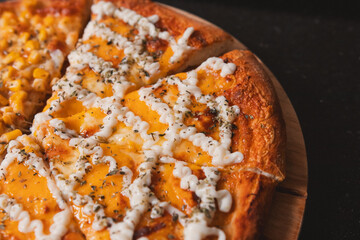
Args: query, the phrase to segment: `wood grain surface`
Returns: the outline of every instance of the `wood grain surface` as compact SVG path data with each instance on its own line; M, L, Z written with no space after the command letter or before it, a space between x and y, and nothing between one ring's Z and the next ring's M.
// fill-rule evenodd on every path
M306 150L301 127L295 111L290 101L281 85L273 74L259 58L258 59L262 64L272 81L278 96L282 110L286 125L287 138L286 161L286 178L283 182L279 184L274 195L270 211L265 222L264 239L275 240L293 240L298 239L304 214L307 195L308 172ZM179 9L166 5L174 10L182 13L198 21L207 22L207 21L194 15ZM237 49L246 49L248 48L235 38L233 44L228 50Z

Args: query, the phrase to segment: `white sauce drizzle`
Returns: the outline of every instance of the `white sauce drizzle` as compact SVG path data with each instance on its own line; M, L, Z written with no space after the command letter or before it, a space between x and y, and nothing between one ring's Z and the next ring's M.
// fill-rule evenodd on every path
M180 95L174 107L177 112L175 115L168 105L153 97L152 91L162 83L155 84L152 88L144 88L139 91L140 99L145 101L151 108L159 113L161 117L160 121L171 125L165 134L167 141L162 146L154 145L158 139L153 140L153 136L147 133L149 127L148 123L144 122L125 107L120 106L118 98L112 97L101 99L97 98L91 102L90 106L98 106L105 112L110 110L111 114L104 119L104 126L106 121L109 121L106 130L98 132L92 137L85 139L79 137L70 139L70 145L76 147L84 154L93 154L93 163L101 162L105 162L101 148L95 146L99 137L106 138L110 136L112 132L111 130L116 123L115 119L122 121L128 126L132 126L134 130L139 131L141 136L145 141L143 148L145 155L151 155L150 161L142 163L139 167L139 177L135 179L133 183L127 184L123 191L124 196L129 197L132 209L128 210L123 222L118 223L114 223L111 219L106 217L101 206L94 204L90 198L72 194L74 201L82 204L86 203L85 207L87 215L94 213L94 209L98 209L93 226L94 230L101 230L109 223L111 223L110 232L111 238L131 239L135 228L141 216L149 207L149 200L152 194L149 188L151 182L150 178L151 172L158 155L172 155L172 148L175 142L183 138L193 141L194 145L198 145L209 152L214 151L212 155L216 157L216 151L201 143L204 139L209 140L217 147L227 148L230 144L232 140L224 139L230 137L228 128L220 128L221 144L214 140L204 135L199 135L193 127L185 127L182 122L183 114L187 111L186 104L189 104L189 94L193 94L200 102L204 102L219 111L219 115L223 121L231 122L238 113L238 109L229 107L224 97L219 97L213 100L212 96L203 96L200 89L196 85L196 72L189 72L189 78L182 82L176 78L171 78L167 79L169 84L174 84L178 85ZM206 227L206 221L202 218L206 215L202 214L196 214L189 220L182 221L186 229L191 229L196 222L203 230L199 232L199 237L206 233L219 236L220 240L223 234L219 229ZM229 211L231 204L231 196L226 190L214 191L212 197L217 200L221 211ZM201 190L196 191L196 186L199 182L196 176L191 174L184 176L181 180L181 188L194 191L201 196ZM63 192L72 193L74 185L64 184L65 180L60 181L62 174L55 174L59 187ZM66 134L73 134L73 132L67 132L62 122L56 121L49 124L59 127L58 134L66 139ZM152 217L158 217L157 213L162 213L166 204L157 203L152 210ZM82 171L78 171L73 178L81 179L87 168L81 167ZM116 163L111 165L111 157L107 157L110 164L110 170L116 168ZM229 115L229 110L236 113ZM215 208L215 204L211 205L208 205ZM233 163L228 161L225 164ZM57 104L55 100L55 109Z
M50 53L51 58L54 64L55 69L61 70L60 69L61 65L62 66L65 59L65 58L61 50L57 49L51 52Z
M193 49L187 45L188 40L194 31L194 28L190 27L186 29L184 33L177 41L166 31L160 32L154 25L159 19L158 15L153 15L147 18L144 17L129 9L125 8L117 8L113 3L100 1L96 4L92 6L92 12L97 15L97 20L101 20L104 15L109 16L116 17L120 19L131 26L137 27L139 34L138 33L139 38L138 40L148 35L155 38L160 38L169 42L172 49L174 53L170 59L170 63L172 64L178 61L187 53Z
M182 81L175 77L169 77L165 79L167 83L178 87L179 92L179 96L172 110L169 106L160 99L155 97L152 91L162 85L162 80L150 88L143 88L138 91L141 100L145 102L149 107L160 115L160 122L170 125L166 131L165 137L168 141L163 144L163 150L162 154L172 156L172 149L175 143L181 139L187 139L192 142L195 146L201 147L205 151L211 156L213 165L224 165L242 162L243 156L240 152L231 152L228 150L231 143L231 126L232 122L239 113L239 108L235 105L230 107L224 96L220 96L216 98L210 95L203 95L199 87L196 86L197 82L197 73L196 70L188 72L188 78ZM213 108L219 111L219 117L222 123L220 127L220 143L202 133L196 133L196 127L186 127L183 123L184 114L190 110L186 106L190 104L190 97L192 94L198 102L207 104L211 108ZM212 58L201 65L197 70L210 67L216 70L231 69L226 65L234 63L224 63L222 59L216 58Z
M213 57L209 58L198 67L198 69L202 69L210 67L211 68L216 71L221 70L220 72L220 76L222 77L226 77L226 75L232 74L234 73L236 69L236 65L233 63L226 63L221 59L216 57Z
M201 102L205 102L220 111L220 116L223 120L232 121L236 115L226 114L230 109L224 97L219 97L213 100L211 96L203 96L196 85L196 72L189 72L189 78L182 82L179 79L173 78L168 79L169 84L177 84L179 89L180 95L174 108L179 114L174 114L167 104L163 103L158 99L152 96L152 90L162 83L155 84L152 88L144 88L139 91L140 99L145 101L153 110L158 111L161 117L160 121L171 125L165 134L167 141L162 146L154 145L158 139L154 140L150 134L147 134L149 127L148 123L144 122L125 107L121 107L119 103L121 98L111 97L101 99L97 97L87 105L100 107L105 112L112 112L104 120L104 128L90 138L85 139L81 137L76 138L72 137L69 144L78 148L82 154L92 154L93 163L106 162L110 163L109 171L116 168L116 161L110 157L103 157L102 149L95 145L100 138L106 138L113 134L111 130L119 120L123 121L127 126L132 126L134 130L139 131L141 136L145 141L143 148L145 155L148 155L149 161L145 162L139 166L139 177L135 179L133 183L127 183L123 191L124 196L129 197L132 209L128 210L123 222L115 223L111 219L106 217L104 211L100 205L94 204L91 198L87 196L81 196L73 192L73 188L77 183L73 180L70 185L60 174L55 174L59 188L67 195L71 195L75 203L82 204L86 203L85 208L87 214L93 214L97 208L93 225L93 229L98 230L102 230L108 223L112 224L109 230L111 238L131 239L135 228L141 216L150 206L149 200L152 194L149 188L151 181L151 172L154 165L159 154L171 156L174 143L182 138L186 138L193 141L194 145L200 144L199 146L211 153L211 148L202 144L203 138L210 141L217 147L224 145L223 148L228 147L232 140L223 139L230 136L228 128L220 128L221 144L214 140L209 138L204 135L194 134L197 130L191 126L187 128L182 124L183 115L187 110L186 105L181 105L182 102L189 104L189 93L194 95ZM183 221L186 234L186 229L191 229L195 221L203 230L198 232L200 237L207 233L221 237L223 233L219 229L206 227L206 222L202 220L205 215L202 213L193 215L192 219ZM221 211L229 211L231 204L231 197L227 190L215 192L213 198L218 200L218 204ZM184 176L181 180L181 188L195 191L197 195L201 195L201 190L196 191L196 184L200 182L193 174ZM65 135L74 135L74 132L67 131L63 123L64 122L51 120L49 124L60 129L56 133L65 140L70 137ZM81 166L78 172L71 176L74 180L81 179L86 172L86 167L82 164L77 164ZM152 210L152 217L157 217L157 212L162 213L166 204L157 203ZM103 69L94 67L94 70L100 71ZM54 110L58 104L55 100ZM75 62L74 63L82 67L84 66ZM238 112L236 108L230 110ZM216 156L216 149L212 157Z
M37 239L52 240L62 239L62 237L66 234L68 225L71 219L72 214L66 203L63 199L61 194L52 178L48 169L45 165L43 159L31 152L27 153L19 149L20 143L24 145L32 145L22 135L16 139L18 140L13 140L9 143L9 147L7 149L7 154L0 166L0 179L6 178L6 169L10 164L16 160L20 163L22 163L26 166L34 168L39 174L41 176L46 178L48 188L62 211L55 214L53 218L54 223L50 227L50 234L46 236L43 232L43 223L39 220L31 220L28 212L24 210L21 204L16 203L15 199L10 198L5 194L0 194L0 208L7 213L12 220L19 222L18 226L18 230L23 233L34 232Z
M61 240L67 231L67 227L70 221L71 212L68 208L55 214L53 218L54 223L50 227L50 234L47 235L43 233L43 223L39 220L31 220L28 212L23 209L22 204L16 203L15 199L10 198L4 194L0 194L0 209L8 213L11 220L18 221L18 230L23 233L34 232L36 239L49 240Z
M138 91L141 100L145 102L151 109L157 112L160 116L159 120L169 126L165 133L165 139L167 139L158 150L161 155L172 156L172 149L175 143L181 138L191 140L195 146L200 147L212 156L214 165L223 165L242 161L243 156L240 152L230 153L228 149L231 143L231 131L230 127L232 122L239 113L239 109L236 106L230 107L224 97L218 97L214 99L211 95L204 96L196 85L197 81L196 71L188 72L188 78L182 82L178 78L172 77L166 79L167 83L178 86L179 96L172 110L168 105L154 96L153 91L161 85L163 81L160 81L151 88L143 88ZM176 161L173 175L181 179L180 184L180 188L192 191L201 199L200 207L200 211L194 213L190 219L185 219L182 223L184 226L184 239L201 239L206 236L213 235L218 236L219 239L225 239L225 234L219 229L212 227L207 227L207 224L212 218L216 209L215 200L216 198L220 210L226 212L230 211L232 200L230 193L226 190L216 191L216 183L219 179L219 173L216 168L208 167L202 167L206 176L206 180L199 180L195 175L191 174L191 169L186 166L184 162ZM196 128L192 127L187 127L182 123L185 112L189 111L187 106L190 102L191 94L199 101L205 103L219 111L219 118L225 123L223 127L220 127L220 132L221 144L201 133L196 133ZM235 69L225 63L220 59L212 59L200 67L202 68L211 67L215 70L221 70L221 73L232 74ZM162 214L164 206L158 203L152 208L151 217L155 218ZM159 159L168 162L174 161L169 157Z
M177 61L183 57L184 53L189 52L193 48L187 45L188 40L194 31L194 28L190 27L188 28L187 28L182 36L176 41L170 38L171 39L167 39L170 41L170 45L174 53L172 57L170 58L170 62L173 63Z
M146 162L141 163L139 167L138 166L139 175L129 186L129 187L123 190L122 194L129 198L130 202L131 209L127 211L125 216L122 222L115 223L111 226L110 231L110 235L111 239L132 239L136 225L140 220L141 216L149 207L149 200L152 194L152 193L149 187L151 183L151 173L152 169L155 165L156 158L148 157Z
M222 240L226 239L225 235L223 231L214 227L208 227L207 225L213 217L216 210L215 199L217 200L220 211L229 212L232 204L231 194L226 190L222 190L216 191L216 184L220 177L220 172L214 167L202 167L206 177L204 180L200 180L194 175L192 173L191 169L188 167L186 162L178 161L169 157L161 157L160 160L163 163L176 163L173 171L173 175L181 179L180 186L183 189L193 191L201 199L200 208L193 212L192 218L186 218L182 217L180 222L184 227L184 240L190 240L195 239L200 240L207 236L218 236L218 240Z
M104 24L103 23L99 23L93 20L89 22L84 32L83 40L87 40L94 36L100 37L108 42L110 42L123 51L127 58L128 62L130 62L130 59L135 59L137 64L149 74L149 76L144 76L148 79L151 76L155 74L159 71L160 65L158 62L154 62L154 58L145 51L141 53L143 49L143 43L147 36L136 35L134 41L130 41L126 38L113 31ZM126 69L127 71L130 67L126 62Z
M66 126L64 122L58 119L52 119L49 123L50 126L54 128L54 132L55 134L60 136L63 139L68 139L77 136L77 133L73 130L69 130L71 129L66 128Z
M92 226L94 230L101 230L110 224L109 230L111 239L132 239L135 228L142 214L153 205L151 216L155 218L159 216L158 211L166 210L171 214L176 214L181 217L180 223L184 225L186 239L190 239L189 232L192 228L200 227L196 235L200 240L203 236L216 235L222 240L224 235L220 229L206 227L208 222L204 213L196 213L188 220L183 213L167 203L161 203L154 196L150 189L151 175L159 156L163 155L172 156L172 151L174 144L182 139L187 139L208 152L214 165L223 165L240 162L243 156L240 152L231 153L228 149L231 143L231 123L240 110L235 106L230 107L224 97L203 96L200 89L196 86L197 80L196 71L189 72L187 79L182 82L176 78L168 78L168 83L178 85L180 95L173 109L153 96L152 90L160 85L156 84L151 88L139 89L140 99L160 114L160 121L169 125L165 133L165 141L161 146L156 144L160 138L157 133L148 134L149 125L120 104L126 90L132 85L125 79L131 68L129 63L132 59L145 71L151 76L159 71L159 63L145 53L140 54L143 48L142 41L148 36L168 41L174 53L170 60L171 65L193 49L186 44L194 31L192 27L188 28L181 37L176 40L167 32L161 32L153 25L160 19L156 14L146 18L129 9L123 8L118 8L110 2L101 1L92 6L92 12L97 15L97 20L90 21L84 33L84 41L96 35L124 50L127 60L115 68L112 64L98 57L90 51L90 45L82 44L69 55L70 66L65 77L59 81L52 89L58 93L59 99L52 102L50 108L44 112L36 115L32 131L38 128L43 122L51 120L49 124L56 129L55 133L63 139L70 139L69 145L78 149L80 154L75 166L76 170L67 180L50 162L51 170L55 177L56 183L65 197L72 198L76 205L85 205L84 213L90 215L95 213L95 219ZM130 201L131 209L127 211L123 222L116 223L105 215L104 210L101 205L94 203L91 197L81 195L74 192L74 188L92 166L85 156L91 155L92 164L109 163L109 172L117 169L116 160L109 156L104 156L103 151L99 145L99 141L109 138L118 120L138 131L144 140L143 149L146 161L138 167L139 176L131 183L133 173L126 166L120 169L125 172L122 194L128 197ZM51 114L59 110L63 101L75 97L86 107L98 107L106 113L101 130L89 138L78 136L74 131L66 129L65 125L61 120L52 119ZM191 95L195 96L198 101L216 109L219 113L221 120L230 124L220 128L221 141L219 142L201 133L196 133L196 128L186 127L183 123L183 118ZM231 204L231 195L225 190L215 191L216 181L212 181L210 177L215 168L203 168L207 178L199 181L191 172L181 178L181 188L193 190L202 200L200 207L204 209L208 207L214 207L216 198L221 211L229 211ZM82 77L75 73L88 66L104 78L112 81L114 96L101 99L96 94L82 88L80 84ZM138 32L133 42L117 34L103 24L96 22L104 16L109 16L119 18L129 25L137 28ZM223 77L234 72L236 67L233 63L224 63L221 59L211 58L198 68L212 68L216 71L221 70L219 74ZM200 186L194 186L195 181ZM209 195L212 200L206 199Z

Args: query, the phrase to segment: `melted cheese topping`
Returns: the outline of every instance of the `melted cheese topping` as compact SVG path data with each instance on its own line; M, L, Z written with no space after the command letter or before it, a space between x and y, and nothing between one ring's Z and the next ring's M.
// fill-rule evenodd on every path
M47 235L43 233L43 223L39 220L31 220L28 212L23 210L22 204L17 204L15 200L10 198L4 194L0 194L0 208L8 214L10 219L18 222L18 228L20 232L25 233L34 232L37 239L47 239L51 240L62 239L62 238L68 230L67 227L70 219L71 213L69 209L66 209L56 214L53 219L54 223L50 228L50 234Z
M58 205L61 211L55 214L53 218L53 225L50 226L50 234L43 234L44 227L42 221L36 219L31 220L29 213L25 210L21 204L17 203L15 199L11 198L5 194L0 194L0 209L7 214L10 219L14 221L18 221L18 230L22 233L27 233L34 232L36 239L61 239L67 233L69 224L72 217L71 212L65 201L63 199L61 194L51 176L42 158L37 156L34 152L27 152L23 149L21 149L21 145L30 146L31 150L37 148L26 136L22 136L15 140L11 141L8 148L8 152L5 158L1 163L0 168L0 172L1 180L5 179L7 174L7 167L15 161L19 163L32 168L42 177L46 178L47 186Z
M180 60L186 52L192 49L191 47L186 44L189 38L194 31L192 27L188 28L184 33L177 41L166 31L160 31L156 28L154 24L158 21L158 16L151 16L148 18L146 18L129 9L123 8L118 8L110 2L105 2L101 1L92 6L92 10L97 16L97 20L103 19L103 16L111 16L116 17L127 23L131 26L138 26L139 33L135 39L135 45L132 45L129 49L122 47L125 53L137 54L138 52L133 50L140 46L138 45L147 36L156 37L168 41L174 53L170 59L170 63L176 62ZM114 35L106 29L99 29L102 35L109 39L117 39L110 37ZM126 44L126 39L121 38L120 41L121 45ZM93 22L90 27L93 28Z
M215 199L217 199L219 210L223 212L229 212L232 204L232 198L230 193L226 190L216 191L216 184L220 177L220 173L216 167L202 167L206 177L204 180L199 180L197 176L193 175L191 170L185 162L175 160L175 159L167 157L162 157L159 161L167 163L175 163L175 167L173 173L174 176L181 179L180 186L183 189L193 191L201 200L199 211L195 212L192 217L188 219L184 217L181 218L184 229L184 239L198 239L200 240L207 236L218 236L218 239L225 239L225 235L224 232L216 228L209 228L206 223L210 222L214 215L216 210Z
M219 240L226 239L223 230L210 226L217 208L223 212L228 213L232 206L231 194L225 189L217 190L217 183L220 178L220 170L227 165L240 163L243 159L242 152L231 152L232 134L232 124L241 111L237 106L231 106L224 96L215 96L211 94L204 94L199 84L199 76L205 72L213 75L218 78L225 78L234 73L236 69L235 63L225 63L221 58L210 58L196 69L187 73L163 78L150 87L140 87L175 69L192 48L186 44L194 29L189 27L178 40L169 34L156 28L155 23L159 20L159 16L144 17L129 9L116 7L110 2L101 1L92 6L93 18L85 29L84 35L77 48L69 56L70 66L67 70L66 75L53 86L54 94L44 112L36 115L32 129L33 135L42 141L49 160L50 170L46 170L41 159L31 160L31 165L35 163L41 174L48 179L49 188L59 190L51 190L65 217L68 210L62 196L68 201L85 235L116 239L133 239L137 227L148 212L151 219L155 220L168 214L177 218L182 226L184 239L202 239L208 236L217 236ZM193 192L199 201L185 213L170 202L161 200L155 193L152 183L154 176L163 170L164 166L170 164L175 165L171 175L180 182L178 188L182 191ZM200 131L196 125L187 124L186 116L193 113L194 102L200 107L216 114L217 134L212 135ZM205 154L203 162L194 162L199 168L196 172L192 170L189 163L177 159L177 146L188 143L192 150ZM172 52L171 56L160 55L167 60L166 64L153 56L151 51L143 44L149 39L165 41ZM13 152L9 153L2 164L2 174L6 176L6 167L15 159L22 159L15 147ZM8 202L13 201L4 195L1 205L6 211ZM63 230L54 230L54 238L63 235ZM27 220L25 212L22 218L14 215L14 220L19 221ZM30 226L25 231L39 231L40 227ZM166 94L158 93L165 85L168 89ZM85 122L86 116L91 116L92 121ZM139 87L138 91L127 93ZM50 171L55 181L50 178Z
M141 69L147 79L159 72L160 66L147 51L143 51L143 43L147 37L160 38L168 42L174 53L169 62L179 61L187 51L192 50L187 44L187 40L193 32L192 28L187 29L182 37L176 41L168 32L159 32L154 25L158 17L145 18L128 9L122 8L118 9L111 2L100 2L92 7L92 12L98 16L89 23L85 30L82 42L90 42L96 37L104 40L123 52L124 56L119 65L115 66L112 61L107 61L92 52L93 45L86 43L80 44L78 48L69 55L70 66L67 70L66 77L57 82L52 89L57 92L58 99L53 101L45 112L38 114L35 118L32 130L34 132L47 121L54 130L54 134L65 140L70 139L69 146L76 147L79 152L75 165L76 171L65 176L54 163L50 161L50 168L56 180L57 185L66 198L71 198L76 205L84 206L84 213L88 215L95 214L92 228L98 231L109 225L110 238L131 239L136 225L141 215L148 207L150 194L145 194L151 192L149 188L151 172L157 158L156 154L150 150L144 153L147 160L138 167L138 176L131 184L132 171L125 166L119 168L125 173L123 195L129 198L131 207L122 222L114 223L112 219L105 216L103 206L95 203L90 197L76 193L75 189L79 182L93 166L102 163L109 163L109 174L117 170L117 163L112 157L103 155L103 151L98 142L110 137L118 120L124 120L124 124L131 125L138 131L144 132L148 126L125 107L121 106L120 102L128 88L134 84L127 80L130 73L135 65ZM88 108L94 107L100 109L108 115L104 118L102 128L88 139L79 135L73 130L68 129L63 121L59 119L53 119L52 115L63 108L62 102L74 97ZM80 83L83 78L79 71L89 68L111 84L113 89L113 96L102 98L95 93L83 88ZM135 27L138 33L132 41L116 32L101 21L104 15L120 19L129 25ZM154 141L150 135L141 134L147 141L144 150L153 145ZM87 156L92 156L89 163Z
M56 179L58 186L65 196L73 199L74 203L78 205L84 205L84 212L88 215L95 214L92 228L97 231L101 230L110 224L109 231L111 239L131 239L141 216L152 206L151 217L156 218L162 215L165 209L172 213L179 211L167 203L159 202L150 188L151 182L151 177L160 156L173 156L173 145L181 139L187 139L210 155L214 165L232 164L242 161L242 153L230 153L228 149L231 142L231 131L229 127L240 110L235 106L230 107L224 97L215 98L210 95L203 95L200 88L196 86L197 81L196 76L198 70L209 68L215 70L229 69L225 63L219 69L218 64L214 66L210 62L193 71L188 73L188 77L182 81L178 78L173 76L160 81L151 88L143 88L138 91L140 100L145 102L151 109L158 113L160 122L169 125L162 137L166 140L160 144L159 132L148 134L149 124L127 108L120 104L122 97L115 94L111 97L103 98L96 97L91 106L98 107L109 114L104 118L102 129L90 137L86 138L80 136L73 130L67 129L64 122L58 119L51 119L48 124L54 128L54 134L65 140L70 139L69 146L76 147L80 153L75 165L76 171L66 178L51 164L51 168ZM128 197L131 209L127 211L123 220L117 223L107 217L102 206L96 203L89 197L78 194L73 190L89 169L100 163L109 163L109 173L117 170L117 163L111 156L104 156L102 148L98 146L99 142L109 138L113 133L112 129L117 125L119 120L136 132L140 132L140 136L145 141L142 145L142 150L146 161L140 164L137 169L138 175L132 183L131 179L134 173L128 168L121 167L124 177L124 181L122 194ZM199 229L198 238L209 235L217 235L221 240L224 234L221 230L207 227L207 222L210 222L216 208L215 200L217 200L220 211L228 212L231 207L231 196L227 190L216 191L216 183L219 178L217 169L213 167L204 167L203 170L206 176L206 180L199 180L196 176L191 174L190 168L184 166L184 162L176 161L174 176L181 179L180 188L192 191L201 199L200 212L189 218L182 214L181 222L184 227L184 235L186 239L191 239L188 233L194 226ZM198 101L219 112L219 117L224 126L220 128L220 143L202 133L197 133L196 127L186 127L182 121L190 103L190 96L195 97ZM180 95L172 108L158 98L154 97L153 91L164 83L177 86ZM48 110L56 113L59 108L61 101L54 100ZM87 161L85 156L91 156L91 164ZM63 97L67 95L63 94L57 94Z
M162 154L172 156L172 149L175 143L181 138L190 140L196 146L200 147L212 156L212 163L215 165L223 165L242 162L243 156L240 152L230 153L229 149L231 141L231 124L237 114L239 114L239 110L237 106L229 107L225 97L221 96L215 99L212 95L203 95L199 87L196 86L197 80L197 71L188 72L188 78L182 81L175 77L170 77L166 79L167 84L176 85L179 91L179 96L172 110L167 104L162 102L159 98L154 97L152 91L162 84L161 80L151 88L143 88L139 90L140 100L145 101L148 106L153 110L157 112L160 116L159 120L169 126L165 133L165 138L169 140L163 144L165 150ZM185 127L183 120L185 113L189 111L187 107L190 103L191 96L194 96L198 102L206 104L210 107L220 112L219 116L223 124L221 125L220 130L221 143L202 133L196 133L196 127ZM220 59L210 58L196 70L199 70L210 66L215 70L221 70L221 74L229 69L235 70L232 63L226 64ZM216 64L213 63L215 59Z

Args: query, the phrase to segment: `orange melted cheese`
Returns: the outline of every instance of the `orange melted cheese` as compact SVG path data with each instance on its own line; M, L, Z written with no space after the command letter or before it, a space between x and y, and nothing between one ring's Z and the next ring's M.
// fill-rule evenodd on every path
M9 163L5 170L2 166L1 171L6 171L6 174L2 175L2 179L0 182L0 197L6 196L22 207L22 211L24 211L28 214L30 221L34 220L39 221L42 227L41 233L45 235L51 235L50 229L54 223L55 215L65 210L58 203L54 196L53 190L48 187L55 184L47 176L43 176L43 172L41 162L39 166L37 161L28 162L31 158L30 154L35 154L34 157L39 157L40 160L43 157L38 146L31 137L23 136L17 146L11 146L8 155L12 154L13 150L20 150L20 155L24 157L22 161L18 155L16 161L10 160L12 157L8 156L4 161ZM19 228L25 229L29 228L30 222L13 221L13 217L18 213L14 212L7 212L2 210L0 214L1 219L0 226L0 236L9 239L36 239L35 235L33 231L25 232L19 232ZM65 232L64 236L67 239L82 239L82 234L76 231L76 224L70 215L70 220L65 227L69 228L71 226L71 230ZM5 206L10 203L5 204Z
M228 170L227 165L236 166L242 162L242 153L232 151L232 138L233 122L239 113L238 106L231 106L223 95L224 91L232 88L236 82L233 74L236 69L235 64L225 62L219 58L211 58L195 70L161 79L154 86L142 87L177 70L183 60L172 62L172 58L179 53L178 48L183 47L181 54L185 54L187 37L191 35L191 29L176 39L163 33L156 35L152 29L159 33L151 19L138 15L130 10L122 8L116 9L110 3L100 2L93 9L94 14L77 49L69 55L70 66L65 76L54 84L55 91L44 110L35 119L32 131L37 140L41 143L57 186L71 209L75 222L87 239L136 239L144 236L150 239L200 239L225 238L225 232L214 224L214 216L220 212L225 215L232 210L233 186L224 184L218 189L217 182L222 180L222 173ZM42 219L46 230L52 224L50 215L55 213L57 205L50 193L34 191L32 195L53 200L47 203L26 204L33 218ZM0 189L11 197L10 183ZM46 219L35 214L50 209ZM14 234L18 234L12 221L10 225ZM71 240L74 231L66 236ZM138 25L131 22L137 18ZM11 167L7 167L11 178Z
M97 164L91 164L91 168L79 182L79 186L74 189L81 196L89 196L104 210L104 214L117 222L123 221L127 211L131 206L129 199L124 192L124 175L115 170L111 171L108 164L101 163ZM117 164L117 170L127 166L133 174L132 182L138 177L138 167L144 160L142 148L145 142L138 131L120 121L115 126L110 137L99 145L102 149L103 155L113 157ZM159 163L153 170L151 189L160 202L167 202L187 216L191 216L193 210L198 207L200 199L194 192L180 188L180 179L174 176L174 163L166 164ZM81 137L95 136L83 133L102 125L105 116L110 113L102 113L99 108L84 108L80 101L72 99L64 102L66 107L54 112L52 116L64 122L67 128L76 131ZM161 145L166 141L165 136L169 125L163 123L159 120L161 116L156 110L152 110L144 101L140 100L139 92L135 91L125 95L121 104L141 120L149 124L146 134L159 139L157 144ZM145 214L137 225L134 237L146 236L151 239L160 239L177 232L176 236L183 236L183 227L177 219L176 215L173 216L165 211L162 217L154 219L149 214ZM189 108L189 112L185 115L184 122L186 126L195 126L197 130L219 141L219 129L215 111L211 111L207 105L196 101L193 96ZM208 153L188 140L182 139L173 150L173 157L179 161L188 162L192 171L200 180L206 178L200 166L212 166L211 157ZM44 145L49 157L49 161L54 163L55 168L59 163L68 161L74 163L80 154L72 154L72 147L68 148L69 154L61 154L61 160L56 160L56 154L52 154L53 149L64 149L63 145L69 145L69 141L56 136L56 132L49 131L45 134ZM97 237L110 238L109 232L104 230L96 231L91 227L95 216L84 214L84 206L80 206L74 202L70 201L78 223L85 235L90 239ZM159 87L153 90L155 96L174 108L180 92L176 86L167 84L165 79ZM218 73L209 71L205 75L203 70L199 70L199 84L203 92L207 91L206 80L215 78L229 85L230 81L224 78L219 78ZM92 113L91 121L84 121L84 115ZM183 80L187 78L187 74L182 73L178 75ZM87 158L90 162L92 156L88 154ZM171 219L170 226L166 219ZM52 127L49 126L41 129L47 129ZM66 176L72 174L67 172Z

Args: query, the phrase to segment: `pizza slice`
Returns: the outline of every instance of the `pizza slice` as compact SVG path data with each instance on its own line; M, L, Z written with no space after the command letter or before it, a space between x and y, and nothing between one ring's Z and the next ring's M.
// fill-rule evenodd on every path
M66 56L74 47L89 13L90 1L82 0L74 2L66 0L55 0L51 1L41 0L24 0L0 3L0 136L0 153L4 151L7 143L18 136L23 132L28 132L34 115L44 107L46 99L49 94L51 80L55 77L60 77L61 70Z
M96 1L92 7L92 19L86 26L83 36L76 49L69 56L70 65L65 76L69 83L78 85L101 97L112 96L112 85L116 86L116 90L122 95L131 90L137 89L143 85L153 83L158 79L172 73L180 71L190 66L198 64L210 56L219 54L225 51L232 39L227 33L211 25L193 20L166 7L150 1L133 0L129 1ZM95 95L91 94L88 98Z
M249 239L260 233L259 229L276 183L284 178L284 149L285 131L277 98L269 79L260 64L250 52L234 50L219 58L211 57L194 70L160 79L157 83L126 94L122 98L116 90L111 97L98 98L94 101L83 101L79 96L83 90L73 85L74 94L63 99L65 85L58 90L45 109L42 121L34 131L34 135L42 142L49 165L58 187L73 209L76 220L85 236L90 239L137 239L143 237L150 239Z
M87 239L245 239L255 237L277 181L283 180L284 156L284 127L276 96L268 78L252 54L246 51L233 51L219 58L210 58L194 70L156 80L194 64L206 55L215 55L225 49L231 38L220 30L202 23L196 22L163 6L147 1L98 1L92 7L93 15L76 50L69 55L70 66L64 77L54 83L53 94L43 112L36 116L32 129L33 138L24 136L10 143L9 151L0 169L4 180L1 185L0 206L4 219L0 232L5 237L31 238L35 237L75 239L82 239L79 228ZM28 181L38 183L50 191L18 192L12 190ZM57 225L53 223L68 210L67 206L56 193L57 189L70 207L74 218L65 218ZM12 215L13 204L25 211L22 215ZM14 177L20 169L26 171L26 178ZM49 215L41 216L37 213L39 208L47 209ZM38 199L51 199L50 204L32 201ZM21 223L36 220L25 229ZM35 146L31 141L41 143L41 148ZM141 87L150 83L156 83L151 86ZM26 213L30 216L24 220Z
M0 215L0 239L14 239L21 240L40 239L59 240L63 239L70 240L79 240L84 239L82 234L73 218L73 215L71 210L63 199L61 194L52 178L46 162L42 153L41 148L33 137L24 135L15 140L11 141L7 150L7 155L0 165L0 206L1 210Z
M219 58L210 58L193 71L177 74L159 81L153 86L141 89L125 96L124 105L144 122L133 123L133 131L139 130L139 126L149 123L147 139L140 130L143 141L139 143L143 150L149 148L157 154L156 168L152 172L152 181L150 187L159 201L150 200L151 209L139 223L134 232L135 236L147 236L150 240L173 235L175 239L211 239L215 237L220 239L253 239L261 233L261 224L264 220L265 212L271 202L271 197L277 182L284 180L284 169L285 131L280 109L276 95L268 77L255 57L249 51L232 51ZM156 142L152 147L147 141L154 136ZM124 121L130 121L132 114L126 113ZM120 139L116 131L110 139ZM119 134L124 138L132 133L128 132Z

